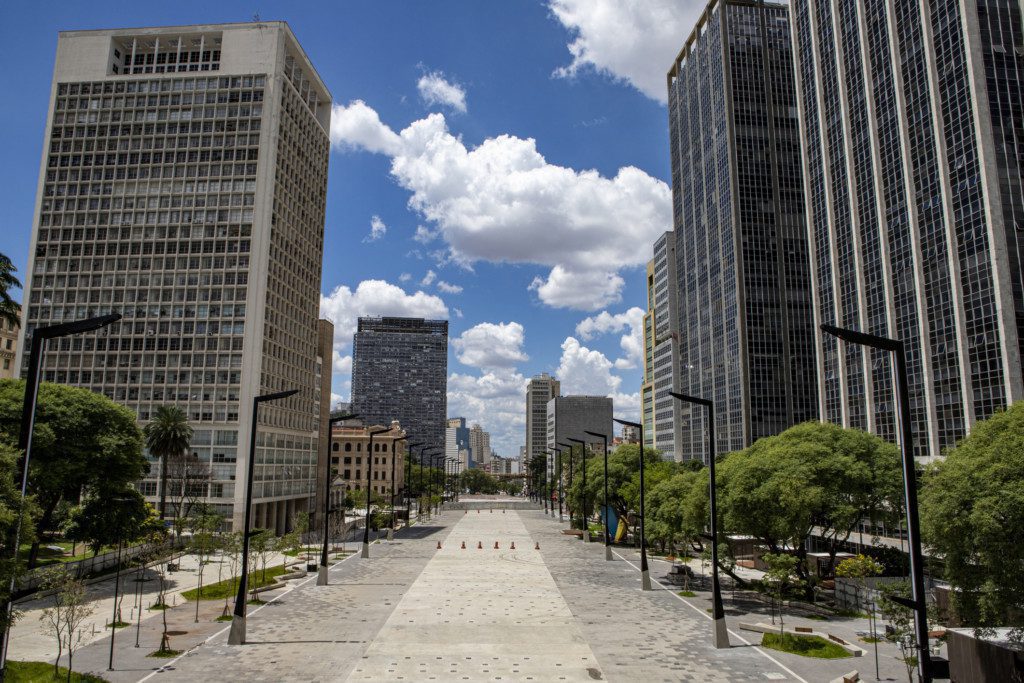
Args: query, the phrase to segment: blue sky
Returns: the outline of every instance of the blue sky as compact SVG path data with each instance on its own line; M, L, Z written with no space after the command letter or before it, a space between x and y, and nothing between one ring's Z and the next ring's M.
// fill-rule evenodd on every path
M689 0L515 0L485 3L466 0L421 2L326 2L24 3L4 5L0 30L9 63L0 72L2 92L19 94L0 101L0 133L5 154L0 169L0 196L6 217L0 249L25 271L56 40L58 30L249 21L257 11L263 20L287 20L334 97L332 140L321 310L336 323L334 393L348 399L351 338L356 316L374 314L417 315L450 319L449 415L462 415L492 431L492 447L502 455L517 455L524 436L524 381L537 372L550 372L563 380L563 393L612 394L618 414L636 416L640 380L639 325L644 303L644 266L656 236L672 227L664 75L691 28L700 4Z

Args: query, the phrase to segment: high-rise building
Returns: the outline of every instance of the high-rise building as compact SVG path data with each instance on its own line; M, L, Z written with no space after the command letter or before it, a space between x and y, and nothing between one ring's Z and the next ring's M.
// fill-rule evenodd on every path
M603 440L585 433L589 431L607 435L610 443L613 437L613 401L609 396L556 396L547 403L547 451L559 447L558 443L572 443L567 440L573 438L585 441L591 444L590 449L599 453L603 447ZM548 465L550 474L558 471L555 467L555 456L548 453Z
M18 344L20 325L0 320L0 361L0 379L12 379L16 376L16 359Z
M560 382L546 373L541 373L532 377L527 386L526 395L526 457L530 458L547 453L547 405L549 401L560 394Z
M315 490L316 494L310 513L311 528L323 524L326 497L330 495L330 482L328 477L329 461L330 456L326 446L330 441L331 392L333 359L333 341L334 327L332 322L320 318L317 329L317 352L316 365L317 391L319 411L318 433L321 446L318 450Z
M474 456L470 446L470 430L466 426L466 418L448 418L446 425L445 454L447 458L459 461L461 469L467 469L475 466Z
M903 340L906 346L912 427L916 456L938 456L996 409L1023 398L1021 360L1024 337L1024 188L1019 151L1024 143L1024 35L1020 3L991 0L946 0L924 3L909 0L819 3L795 0L792 7L803 146L816 321ZM818 335L818 399L822 419L870 430L895 441L897 429L893 368L886 354Z
M213 469L207 500L238 527L244 514L245 479L254 395L297 388L299 395L261 406L257 431L253 526L284 530L315 494L320 434L316 385L317 328L329 147L331 96L285 22L63 32L59 34L32 237L18 366L26 372L25 335L34 328L115 311L124 318L97 334L55 341L42 371L42 380L90 388L134 410L142 424L161 405L179 405L195 430L191 450ZM139 487L153 501L158 467Z
M394 419L399 420L412 439L443 450L445 446L448 327L448 321L390 317L364 317L358 319L357 331L354 337L352 381L352 409L368 424L388 424Z
M647 266L648 309L644 319L644 380L641 391L645 446L659 450L664 460L683 460L681 428L681 404L669 394L680 389L680 376L678 346L678 305L676 269L675 232L666 232L654 243L654 257Z
M478 424L473 424L469 431L469 444L475 466L483 467L488 465L491 459L490 440L490 434L486 431Z
M798 125L788 10L784 4L735 0L711 0L668 74L668 85L676 263L678 282L680 391L715 401L717 452L741 449L758 439L817 416L813 316ZM706 412L697 406L680 405L682 458L707 458Z

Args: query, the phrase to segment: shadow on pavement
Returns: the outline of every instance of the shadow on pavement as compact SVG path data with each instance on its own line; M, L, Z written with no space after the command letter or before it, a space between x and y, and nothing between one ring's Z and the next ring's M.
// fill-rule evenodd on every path
M417 525L403 530L400 537L396 538L397 542L404 539L421 539L429 537L445 529L447 527L441 526Z

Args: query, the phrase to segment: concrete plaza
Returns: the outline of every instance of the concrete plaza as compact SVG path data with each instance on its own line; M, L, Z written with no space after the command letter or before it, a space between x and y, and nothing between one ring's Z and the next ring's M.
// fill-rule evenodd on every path
M369 560L351 556L331 567L330 586L318 587L312 574L268 595L269 605L249 608L247 645L228 646L226 624L214 622L221 605L204 607L198 625L190 616L174 628L173 646L186 651L174 660L146 658L159 641L158 620L150 620L139 650L128 637L118 641L115 672L105 671L109 638L87 646L76 657L76 670L95 672L113 681L196 681L215 680L276 681L825 681L854 668L866 672L867 659L807 660L759 648L733 635L730 650L715 650L710 643L710 620L700 600L688 601L667 590L642 591L632 556L622 551L609 563L600 544L586 544L561 532L565 526L538 510L449 511L398 533L394 542L373 543ZM655 579L664 574L668 565L651 565ZM758 634L740 633L753 643Z

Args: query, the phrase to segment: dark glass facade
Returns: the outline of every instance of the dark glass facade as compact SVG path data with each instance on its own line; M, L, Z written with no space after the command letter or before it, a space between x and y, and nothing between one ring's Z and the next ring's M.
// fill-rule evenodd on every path
M1017 143L1024 125L1021 114L1022 39L1019 3L1002 0L918 2L914 0L796 0L791 4L803 141L814 288L815 322L834 324L903 340L907 346L912 427L917 456L937 456L966 434L971 424L1021 396L1020 342L1023 317L1020 259L1022 188ZM819 337L820 412L825 419L895 438L896 424L892 368L886 355Z
M818 415L810 270L805 219L804 192L788 9L783 4L740 1L711 2L670 72L668 81L676 262L678 278L680 388L685 393L714 399L716 408L716 437L718 452L732 451ZM682 458L705 458L705 414L682 406Z
M354 337L352 383L352 409L365 423L387 425L397 418L411 440L439 447L443 453L445 447L448 322L409 318L384 317L380 318L359 318L357 331Z

